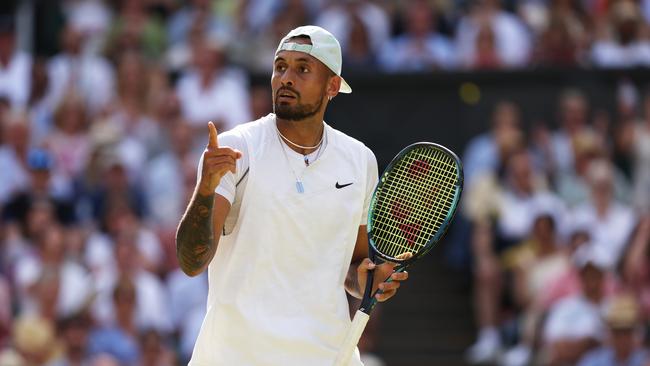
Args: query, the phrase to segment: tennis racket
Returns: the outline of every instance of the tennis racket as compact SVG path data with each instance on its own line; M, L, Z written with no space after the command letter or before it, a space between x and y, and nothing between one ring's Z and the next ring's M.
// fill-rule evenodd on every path
M376 187L369 207L367 230L368 230L370 259L374 262L377 256L382 260L396 263L395 272L401 272L430 251L435 244L441 240L453 218L461 196L463 180L462 164L457 156L450 150L440 145L426 142L421 142L407 146L392 160L382 174ZM369 315L377 302L375 296L378 292L372 293L373 283L373 271L368 271L365 292L359 309L354 316L353 321L335 362L334 366L347 366L368 321Z

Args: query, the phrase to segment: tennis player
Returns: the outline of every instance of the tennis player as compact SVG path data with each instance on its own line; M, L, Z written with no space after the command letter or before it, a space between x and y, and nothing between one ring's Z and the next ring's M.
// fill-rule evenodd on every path
M185 273L193 277L208 268L209 288L207 312L190 361L191 366L244 365L332 365L350 324L349 310L345 290L361 299L367 270L375 270L379 279L392 276L393 282L376 285L384 292L376 296L382 302L394 295L407 273L394 273L392 263L376 265L368 259L366 220L369 202L378 177L376 158L365 145L326 124L323 119L327 104L339 93L351 93L351 88L341 76L342 57L339 43L330 32L315 26L303 26L293 30L281 40L276 52L271 80L274 112L256 121L246 123L218 136L214 124L208 122L209 142L200 162L196 190L178 228L176 240L178 261ZM357 351L350 365L362 365Z

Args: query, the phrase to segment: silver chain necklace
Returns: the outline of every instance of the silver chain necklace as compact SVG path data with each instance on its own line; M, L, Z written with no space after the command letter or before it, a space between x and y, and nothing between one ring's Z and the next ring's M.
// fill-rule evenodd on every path
M285 144L283 141L283 137L279 131L276 125L276 129L278 133L278 139L281 146L282 150L285 160L295 179L296 191L301 194L304 193L304 186L302 181L302 177L306 169L298 176L292 166L287 155ZM318 147L317 153L312 162L317 160L320 156L324 145L326 145L326 140L325 138L326 132L324 128L323 135L319 144L315 146ZM310 165L307 155L304 155L304 160L307 167ZM325 144L323 143L325 140Z

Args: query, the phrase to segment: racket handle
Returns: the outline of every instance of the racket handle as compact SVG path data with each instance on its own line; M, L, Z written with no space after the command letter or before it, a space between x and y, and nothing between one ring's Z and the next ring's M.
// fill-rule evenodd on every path
M369 319L369 315L359 310L357 310L342 346L335 361L334 366L348 366L353 353L364 330Z

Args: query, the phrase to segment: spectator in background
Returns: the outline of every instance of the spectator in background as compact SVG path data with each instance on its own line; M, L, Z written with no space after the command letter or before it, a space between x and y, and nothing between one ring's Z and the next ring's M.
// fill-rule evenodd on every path
M250 105L246 78L242 76L239 70L226 67L226 46L224 42L215 38L205 38L193 49L193 67L178 82L176 90L180 101L183 115L193 128L196 139L203 143L205 121L213 121L217 127L219 131L226 131L243 122L250 120Z
M641 319L638 305L634 297L629 294L623 294L612 297L605 305L604 312L604 319L608 329L607 336L607 342L600 348L591 351L582 357L578 363L578 366L606 366L615 365L638 366L645 366L650 359L647 351L642 348L643 332L643 324Z
M572 142L574 161L574 166L572 170L568 170L558 171L554 176L554 183L557 193L570 208L574 208L579 205L587 203L590 200L591 192L588 176L589 169L593 162L601 161L606 158L607 153L604 146L602 146L600 138L591 130L585 130L575 135ZM613 167L613 183L614 197L619 201L624 202L628 202L630 198L630 188L629 184L623 175L619 170Z
M609 13L610 23L605 25L609 28L600 31L601 37L593 43L591 57L594 64L599 67L612 68L650 66L650 42L644 37L645 25L639 10L637 3L631 0L619 0L611 4Z
M6 203L3 217L7 220L23 223L25 222L28 212L33 203L39 200L49 201L53 205L57 219L60 222L67 225L76 222L75 203L69 183L55 174L53 157L47 150L34 148L30 150L27 160L28 177L29 181Z
M147 166L146 172L143 176L146 196L152 219L156 226L163 232L173 233L176 228L178 219L183 213L186 204L184 192L184 170L189 169L196 170L196 157L191 154L193 135L192 129L184 120L178 120L167 130L170 149L153 159ZM268 99L268 93L263 96Z
M475 283L474 290L474 303L479 330L478 339L466 352L467 361L474 364L494 361L500 351L501 339L498 328L499 303L503 287L501 276L503 271L499 264L498 255L516 243L523 241L531 230L535 212L542 208L553 213L555 222L563 222L564 205L556 196L547 190L545 182L538 172L534 170L529 152L520 147L505 158L505 171L502 177L490 175L484 177L466 193L464 209L473 226L471 241L473 254Z
M136 323L136 303L139 299L136 286L132 280L128 277L121 277L116 280L114 289L111 293L111 297L115 311L115 318L113 322L98 328L91 331L88 342L88 350L91 355L100 355L105 353L114 357L119 361L121 365L135 365L140 359L140 352L138 340L138 329Z
M378 53L385 44L390 41L390 28L391 26L389 17L385 10L376 2L367 0L354 1L346 0L337 0L330 2L323 2L324 8L316 19L314 24L320 26L329 31L340 41L341 47L344 54L348 52L354 28L362 24L367 32L369 47L372 53ZM300 25L308 24L310 22L304 22Z
M546 28L539 36L533 52L531 64L542 67L573 67L577 65L579 61L579 51L577 42L573 37L567 24L563 21L559 19L551 19L550 23Z
M30 73L32 60L30 55L18 49L16 45L15 22L13 17L9 15L0 15L0 97L5 97L10 101L10 106L14 109L21 109L26 107L29 95L30 77Z
M101 50L107 33L113 20L113 15L105 0L67 0L62 10L65 15L65 19L66 23L83 34L85 40L84 51L93 54L98 54Z
M650 213L641 218L630 241L625 253L621 261L621 275L627 287L638 297L642 318L646 320L650 320Z
M233 21L228 17L217 15L214 10L214 2L210 0L190 0L180 9L174 12L167 22L167 37L170 47L178 44L187 43L189 40L191 31L195 27L202 30L203 34L213 34L228 39L232 37L234 30Z
M532 62L540 66L563 67L572 67L585 62L585 52L587 52L589 39L587 31L587 26L588 20L582 5L583 2L574 0L551 0L548 5L546 26L537 32L539 34L536 47L533 56Z
M648 90L643 100L643 118L635 123L634 127L632 144L633 148L633 162L634 166L633 171L633 200L635 207L641 212L646 213L650 213L650 90Z
M141 359L140 366L173 366L177 365L175 358L173 354L164 343L164 342L160 334L154 330L149 330L141 333L140 338Z
M100 324L108 324L123 321L119 318L125 314L118 313L122 310L118 305L111 302L111 297L120 280L127 280L133 283L136 293L135 307L132 316L133 326L139 330L154 329L168 335L172 329L172 321L169 317L169 301L168 296L162 283L156 275L144 268L143 263L144 254L140 249L137 241L137 233L125 228L115 239L113 255L116 267L114 272L109 272L105 278L97 279L98 287L97 300L94 305L94 315Z
M167 290L170 297L170 315L175 327L179 331L180 353L181 359L185 364L190 360L196 339L197 339L206 310L206 301L208 290L208 277L205 272L200 275L195 277L188 277L182 272L180 268L177 268L168 275L166 282Z
M89 116L81 95L72 93L65 96L55 114L55 130L45 139L45 145L54 157L55 165L58 174L61 174L69 183L80 177L88 161L90 152L90 139L88 134Z
M26 115L16 112L7 112L0 116L0 128L2 128L2 144L0 144L0 179L0 204L4 204L15 194L28 185L29 179L29 174L27 170L27 161L31 131L28 120Z
M456 47L459 65L466 68L470 68L477 64L479 53L478 46L485 47L484 40L479 43L482 29L484 33L482 37L492 34L494 47L500 63L505 67L521 67L526 65L529 61L531 46L531 40L527 29L520 19L502 9L500 5L500 0L477 0L471 4L469 12L460 19L456 32Z
M47 319L31 316L22 316L15 320L12 334L14 347L18 354L18 358L13 358L23 361L18 365L24 365L55 366L58 361L60 353L60 345L56 337L55 329L53 323Z
M93 129L112 136L110 143L113 144L113 149L121 158L128 170L130 178L135 180L139 179L147 161L161 150L162 128L159 121L154 118L153 113L155 93L159 93L151 88L155 86L163 90L169 90L169 86L161 79L156 86L152 83L155 72L155 65L144 60L136 51L123 51L119 59L117 81L117 93L107 114L101 119L95 122Z
M574 255L575 266L579 269L582 293L578 295L565 298L554 305L550 310L545 322L543 332L543 357L547 358L547 362L552 365L575 364L585 353L599 346L605 337L605 328L601 316L601 307L606 301L604 279L609 267L607 253L590 244L586 244L578 249Z
M14 276L22 312L28 314L36 314L54 321L59 317L66 317L81 311L89 305L95 290L88 272L79 264L66 257L64 238L65 232L63 228L55 223L45 228L42 234L36 239L34 252L30 255L24 255L17 261L14 271Z
M61 318L58 322L57 328L58 337L62 342L63 351L60 360L51 366L85 366L90 365L90 356L88 350L88 339L91 328L91 324L89 318L84 313L80 313Z
M100 56L83 52L84 35L79 31L68 24L61 33L61 52L50 59L48 76L50 84L51 96L51 103L54 108L59 108L60 105L65 104L70 95L76 95L82 99L84 106L91 115L98 113L110 102L114 94L114 72L109 62Z
M523 133L521 129L520 114L518 107L514 102L508 101L500 101L494 108L491 120L491 130L473 137L468 143L463 156L465 186L470 187L474 184L476 179L488 174L497 174L498 171L504 160L522 139Z
M348 33L347 46L343 51L344 68L352 73L356 72L360 73L377 71L377 63L376 54L372 46L369 30L365 24L359 16L352 15L350 19L350 29Z
M118 60L122 52L127 51L133 51L141 53L147 60L157 60L161 58L164 52L166 45L165 31L162 22L155 16L149 13L147 9L147 2L144 0L118 0L113 2L117 9L118 14L109 32L107 48L107 55L113 60Z
M44 58L36 58L32 64L30 94L27 107L28 112L31 122L32 128L31 145L36 146L40 146L53 129L54 125L54 112L57 106L53 97L52 88L48 73L48 64Z
M574 208L570 215L570 220L573 224L589 228L590 234L595 246L601 248L606 255L609 268L614 268L620 259L628 239L637 220L636 216L630 207L617 201L614 197L613 193L614 175L611 163L605 160L600 160L591 163L587 172L587 179L591 192L590 200Z
M456 62L451 44L446 37L436 32L434 10L426 0L414 0L407 4L403 15L406 28L405 33L385 43L379 54L380 67L386 71L392 72L403 71L420 72L453 68Z
M550 212L538 211L532 227L530 238L505 252L503 257L505 268L512 273L511 291L517 309L522 311L517 323L520 337L519 343L504 354L503 365L508 366L524 366L529 364L534 347L539 340L537 338L544 314L547 310L543 301L551 285L570 269L571 264L566 251L560 246L558 233L556 229L557 223Z

